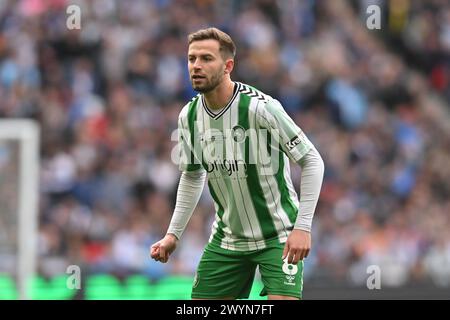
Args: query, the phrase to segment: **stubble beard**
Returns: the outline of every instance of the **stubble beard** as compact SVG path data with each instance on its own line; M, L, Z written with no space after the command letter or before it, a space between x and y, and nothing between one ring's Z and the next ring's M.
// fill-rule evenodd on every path
M196 92L204 93L202 94L207 93L213 90L221 83L223 78L223 74L221 72L217 72L219 73L214 74L208 82L208 79L204 85L199 85L195 86L193 82L192 80L191 82L194 90L198 91Z

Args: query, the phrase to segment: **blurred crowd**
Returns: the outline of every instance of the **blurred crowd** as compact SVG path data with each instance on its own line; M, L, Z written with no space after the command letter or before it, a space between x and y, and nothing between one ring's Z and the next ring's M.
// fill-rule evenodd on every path
M214 209L207 187L171 261L165 265L149 260L149 247L164 235L171 217L180 173L170 157L176 141L172 139L181 107L195 94L190 85L186 64L187 34L203 27L215 26L229 33L237 45L236 65L231 78L251 85L277 98L314 143L324 159L326 170L321 196L313 224L313 249L305 264L306 281L344 282L357 285L366 284L368 266L377 265L381 269L383 286L399 286L410 283L431 283L450 286L450 2L444 1L394 0L390 1L204 0L126 0L67 1L63 0L0 1L0 117L36 119L42 125L38 249L40 274L48 276L64 273L68 265L77 264L88 273L110 273L121 277L140 272L154 281L171 274L193 275L210 233ZM366 6L377 3L383 11L382 30L366 29ZM77 3L81 9L81 30L68 30L66 6ZM300 186L300 168L292 164L293 184Z

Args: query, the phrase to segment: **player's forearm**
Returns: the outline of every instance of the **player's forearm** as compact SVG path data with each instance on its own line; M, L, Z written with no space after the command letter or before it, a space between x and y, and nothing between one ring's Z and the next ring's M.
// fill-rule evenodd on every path
M311 230L312 222L314 214L319 197L324 173L324 163L320 155L316 149L313 146L310 150L299 162L302 168L300 192L300 199L299 214L295 223L294 228L304 230L310 232Z
M175 235L179 240L184 231L200 198L201 194L203 190L206 172L201 170L202 171L188 172L183 172L181 176L178 188L175 209L167 232Z

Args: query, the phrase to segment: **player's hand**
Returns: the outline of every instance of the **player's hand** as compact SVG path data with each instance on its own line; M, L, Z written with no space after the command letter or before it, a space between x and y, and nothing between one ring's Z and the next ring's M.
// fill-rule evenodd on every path
M287 262L290 264L297 264L301 260L307 257L310 251L311 247L311 234L305 230L294 229L288 237L283 253L282 260L284 260L287 256Z
M166 234L166 236L161 240L151 246L150 253L151 258L155 260L155 261L159 261L163 263L167 262L171 254L176 248L178 241L178 240L175 235L171 234Z

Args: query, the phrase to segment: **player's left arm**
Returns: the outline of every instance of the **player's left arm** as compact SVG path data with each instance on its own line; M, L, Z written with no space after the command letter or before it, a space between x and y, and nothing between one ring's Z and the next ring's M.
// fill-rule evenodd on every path
M324 163L319 153L313 145L309 150L307 154L302 157L297 163L302 167L300 193L300 198L299 213L295 223L294 228L289 236L284 249L282 259L287 258L287 262L295 264L307 257L311 248L311 227L314 214L319 197L324 173Z
M300 260L308 256L311 248L311 227L314 214L319 197L324 173L324 163L319 153L315 147L303 132L286 112L282 106L277 100L272 99L261 112L261 117L266 124L265 126L270 128L272 135L276 133L282 150L288 157L301 166L302 170L301 176L299 213L293 229L287 240L283 253L283 260L287 257L287 262L296 264Z

